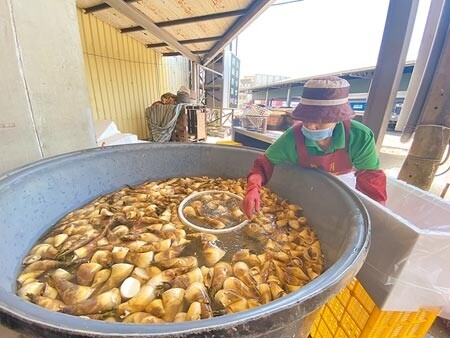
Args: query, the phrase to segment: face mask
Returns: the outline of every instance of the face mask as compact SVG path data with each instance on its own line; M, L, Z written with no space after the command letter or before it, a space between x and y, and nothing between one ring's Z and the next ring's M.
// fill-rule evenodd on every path
M313 130L309 129L304 126L302 126L302 132L304 136L311 140L316 141L320 141L332 136L334 126L327 129Z

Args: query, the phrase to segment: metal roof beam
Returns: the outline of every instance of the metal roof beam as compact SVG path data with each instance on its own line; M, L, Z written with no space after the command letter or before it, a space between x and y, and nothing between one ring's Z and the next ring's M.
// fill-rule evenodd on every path
M86 14L95 12L108 9L112 8L108 5L109 4L104 3L101 3L101 4L85 8L83 10ZM140 0L124 0L125 2L130 3L136 2Z
M217 13L201 16L196 17L179 19L170 21L166 21L155 23L156 26L160 27L167 27L176 25L180 25L199 22L212 20L236 16L241 16L245 14L247 10L243 9L244 10L239 10L231 11L227 12ZM120 30L121 33L126 33L138 31L145 29L139 25L134 27L125 28Z
M178 42L182 44L188 44L199 43L215 41L219 40L223 37L221 36L215 36L213 37L209 37L193 39L183 40L179 40ZM153 48L164 47L168 45L165 43L155 43L153 44L148 44L145 46L149 48Z
M131 27L123 28L119 30L122 34L134 32L139 31L146 30L143 27L139 26L135 26Z
M243 9L242 9L240 10L231 11L227 12L215 13L202 16L200 16L189 18L185 18L176 20L168 21L157 23L158 27L166 27L175 25L179 25L191 23L195 23L203 21L207 21L212 20L224 18L236 16L241 16L245 14L247 10Z
M200 57L192 53L188 48L184 46L180 43L170 34L166 31L156 26L154 22L136 8L128 4L123 0L105 0L106 3L121 13L126 16L137 24L143 27L152 34L169 45L170 46L192 61L200 63Z
M168 52L166 53L162 53L163 56L178 56L182 54L178 52ZM193 51L190 53L197 54L205 54L209 52L209 50L199 50L197 51Z
M246 13L237 20L228 30L224 35L224 37L219 41L215 45L202 61L201 65L208 65L224 48L227 45L240 33L252 22L268 8L276 0L256 0L246 9Z

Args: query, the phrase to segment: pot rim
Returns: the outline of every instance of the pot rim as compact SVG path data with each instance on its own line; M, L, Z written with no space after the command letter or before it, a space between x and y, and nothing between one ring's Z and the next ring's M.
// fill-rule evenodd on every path
M0 315L5 314L27 324L34 324L38 326L62 333L77 334L93 336L107 335L111 337L126 335L140 337L156 336L160 337L211 331L220 328L234 328L238 325L252 322L299 305L305 300L317 298L319 294L342 286L344 276L348 279L353 277L362 265L367 254L370 242L370 221L367 210L357 195L344 183L335 178L334 183L347 193L350 199L360 211L360 216L364 225L357 234L353 242L346 247L344 254L315 279L299 289L281 298L251 309L237 313L196 321L162 324L151 324L151 333L148 325L121 323L112 323L96 320L87 319L65 314L49 311L21 298L15 294L0 287ZM52 157L23 166L8 172L0 177L0 190L15 180L31 173L45 165L67 160L74 161L78 158L94 156L99 152L127 152L133 149L146 149L150 147L190 147L190 144L135 144L131 145L121 145L104 148L95 148L77 151ZM229 146L234 151L250 151L260 155L261 151L245 147L235 147ZM195 147L210 147L221 149L227 146L222 145L196 144ZM331 177L328 173L320 172L320 175ZM327 300L321 300L321 305ZM334 294L329 294L328 299Z

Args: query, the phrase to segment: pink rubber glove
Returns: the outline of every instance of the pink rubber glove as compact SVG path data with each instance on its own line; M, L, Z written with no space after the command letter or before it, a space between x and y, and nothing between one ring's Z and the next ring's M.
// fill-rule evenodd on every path
M247 180L247 184L246 195L243 201L243 207L244 211L248 218L248 219L252 219L254 212L258 212L260 209L260 193L262 182L262 178L260 174L251 174Z

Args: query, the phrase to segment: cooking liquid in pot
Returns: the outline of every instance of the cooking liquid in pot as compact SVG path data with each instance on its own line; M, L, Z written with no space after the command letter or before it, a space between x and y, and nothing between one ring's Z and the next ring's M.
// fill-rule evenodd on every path
M185 218L192 224L204 229L221 229L234 227L246 220L246 216L240 208L241 200L222 192L206 192L206 191L195 198L190 199L184 207L182 211Z
M264 187L261 192L262 210L243 228L235 232L217 235L195 232L181 223L177 215L178 204L187 196L195 191L224 190L244 196L246 182L243 178L238 180L203 177L187 177L144 183L134 187L127 187L99 198L64 217L33 247L23 262L23 268L17 279L19 296L47 309L95 319L133 323L156 323L195 320L242 311L269 302L297 289L318 276L323 270L323 258L317 237L309 226L300 206L290 204Z

